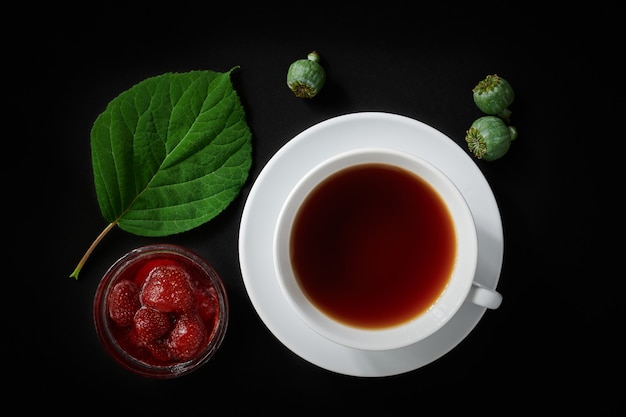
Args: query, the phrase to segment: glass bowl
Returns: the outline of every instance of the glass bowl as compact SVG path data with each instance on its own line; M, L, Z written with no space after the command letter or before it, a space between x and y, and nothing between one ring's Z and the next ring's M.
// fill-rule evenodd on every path
M212 266L191 250L172 244L155 244L137 248L127 253L115 262L105 273L96 290L93 306L93 315L96 332L106 351L116 362L131 372L147 377L160 379L180 377L199 368L211 359L222 343L228 326L229 306L227 295L221 278Z

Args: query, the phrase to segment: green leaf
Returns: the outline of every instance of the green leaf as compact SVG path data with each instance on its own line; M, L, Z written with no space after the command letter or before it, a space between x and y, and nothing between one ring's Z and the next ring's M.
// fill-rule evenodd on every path
M225 209L239 193L248 176L252 161L251 134L241 102L231 82L230 75L236 67L225 73L210 71L194 71L183 73L168 73L142 81L112 100L95 121L91 133L92 160L97 198L103 217L109 222L132 234L152 237L169 235L186 231L206 223ZM77 277L81 264L72 276Z

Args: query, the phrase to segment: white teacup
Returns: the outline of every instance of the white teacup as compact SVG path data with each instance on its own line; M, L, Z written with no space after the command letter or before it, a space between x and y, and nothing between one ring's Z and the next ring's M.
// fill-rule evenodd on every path
M502 299L500 294L474 281L478 257L478 247L476 227L470 208L455 184L434 165L412 154L386 149L365 148L346 152L327 159L302 178L289 194L279 214L274 239L274 258L279 285L287 301L304 322L319 334L336 343L361 350L388 350L411 345L429 336L446 324L466 301L491 309L498 308Z

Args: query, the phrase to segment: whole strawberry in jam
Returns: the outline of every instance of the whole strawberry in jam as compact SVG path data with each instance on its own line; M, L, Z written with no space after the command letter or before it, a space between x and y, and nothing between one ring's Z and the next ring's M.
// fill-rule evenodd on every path
M195 305L195 300L194 289L191 283L191 278L188 272L180 266L172 265L160 265L155 267L149 272L141 290L140 297L142 305L148 306L163 312L169 312L182 313L190 311Z
M172 327L172 323L168 314L147 306L141 306L136 312L133 319L132 339L135 344L143 346L147 346L168 333Z
M218 298L217 293L214 287L210 287L198 285L195 290L197 311L200 316L203 320L208 322L213 317L216 312L218 304Z
M133 281L123 280L117 283L112 289L108 296L109 314L112 320L119 326L129 326L133 324L133 320L135 313L140 308L139 292L139 288Z
M200 317L196 314L182 314L177 319L174 327L168 337L166 343L169 356L174 359L183 360L188 360L194 357L204 345L208 335L207 331Z

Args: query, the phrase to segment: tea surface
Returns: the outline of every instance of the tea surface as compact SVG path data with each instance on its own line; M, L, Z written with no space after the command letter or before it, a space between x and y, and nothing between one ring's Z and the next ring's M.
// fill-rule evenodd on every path
M311 301L328 315L349 325L365 328L382 328L397 325L414 318L430 307L445 288L454 264L456 241L453 223L447 208L438 193L426 182L412 173L396 167L374 163L358 165L339 171L317 186L306 199L296 216L290 242L291 261L299 283Z

